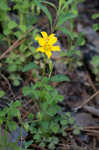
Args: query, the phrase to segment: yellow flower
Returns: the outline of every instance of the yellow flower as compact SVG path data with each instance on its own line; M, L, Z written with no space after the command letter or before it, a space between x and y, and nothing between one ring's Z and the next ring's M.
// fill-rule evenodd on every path
M55 34L51 34L48 36L46 32L41 32L42 36L42 37L37 36L35 40L37 40L40 46L40 47L37 48L37 51L44 53L47 55L47 56L49 60L52 55L52 52L55 51L60 51L60 48L57 44L57 46L53 46L53 43L54 45L57 41L57 38L53 35Z

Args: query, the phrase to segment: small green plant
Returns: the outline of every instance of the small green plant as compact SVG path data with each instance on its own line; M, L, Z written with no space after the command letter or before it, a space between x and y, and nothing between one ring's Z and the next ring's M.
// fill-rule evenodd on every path
M30 86L26 86L23 88L23 92L24 96L28 96L32 99L34 103L34 107L35 107L37 111L35 115L31 114L29 115L28 126L27 124L28 123L24 124L24 128L26 124L26 130L27 128L33 136L33 143L36 143L44 147L45 147L47 143L50 150L54 149L56 144L58 144L59 140L55 135L60 134L64 136L66 136L66 134L65 130L68 126L73 124L73 121L71 117L69 112L65 113L66 114L62 113L62 109L61 108L58 104L60 102L62 102L63 98L63 96L59 95L57 91L49 84L51 81L51 79L45 78L43 78L43 79L35 83L37 84L31 84Z
M15 40L19 39L24 35L22 34L26 33L26 36L21 40L19 45L18 48L15 48L6 59L4 64L3 64L9 74L9 79L12 80L14 85L18 86L22 80L20 73L23 68L23 66L29 63L34 60L34 61L40 59L40 55L35 51L35 43L34 38L35 40L35 35L40 31L37 27L37 25L39 21L39 17L41 10L45 13L48 18L50 24L51 30L49 31L54 32L61 31L67 37L68 43L68 49L69 53L72 53L72 56L69 57L68 51L61 55L63 55L69 58L68 60L67 58L65 63L67 63L71 66L76 61L79 65L80 61L79 59L73 59L73 55L74 56L76 52L76 48L80 42L81 45L84 44L84 39L75 32L74 33L75 24L75 20L78 15L77 7L78 3L82 2L82 0L69 0L67 1L63 0L59 0L57 8L53 3L43 0L29 0L25 1L21 0L11 0L11 2L13 6L14 7L10 8L7 2L7 0L4 0L0 5L0 14L1 14L0 18L1 26L2 26L3 32L0 36L2 40L6 40L8 42L8 46L12 46L11 45ZM50 5L56 12L56 16L55 20L52 20L52 16L50 12L47 7L47 5ZM32 30L30 29L34 26L33 30ZM12 16L11 15L11 11L12 13L13 11ZM30 31L31 30L31 32L27 32Z
M99 81L99 74L98 76L99 72L99 56L97 54L95 57L94 55L91 62L92 66L92 71L96 76L96 80ZM93 25L93 29L96 31L98 31L99 29L99 23L97 23ZM92 19L95 19L93 20L98 19L99 19L99 13L94 14L92 15Z
M2 90L0 90L0 98L2 98L5 94L6 93Z
M65 129L73 124L73 120L69 112L62 112L62 108L59 104L65 99L52 87L52 82L56 82L71 81L66 75L61 74L57 74L52 76L53 72L53 63L51 59L50 59L53 54L53 51L59 51L62 58L61 60L65 63L69 65L71 71L73 64L80 65L80 51L76 50L77 47L84 45L85 41L82 33L78 34L75 30L75 20L78 15L77 6L83 0L59 0L57 8L53 3L45 0L11 0L12 8L9 7L7 0L2 0L0 4L0 24L2 28L2 32L0 35L0 39L7 41L9 47L17 40L19 40L18 46L17 46L12 50L0 66L2 72L3 65L7 71L9 78L16 86L20 85L20 82L27 78L31 76L33 82L23 87L22 91L24 96L31 98L33 101L35 112L30 114L27 119L26 122L22 122L22 126L31 134L32 138L29 142L25 141L25 150L27 150L32 143L35 143L42 147L47 147L51 150L56 148L55 147L59 142L58 136L66 136ZM20 105L20 101L15 101L17 102L12 102L9 106L0 111L0 127L5 124L5 136L8 130L12 131L17 128L17 123L13 119L13 117L17 117L20 121L20 113L17 107L21 106ZM56 33L59 31L66 36L68 46L66 52L62 52L59 46L53 44L57 44L57 38L54 33L55 31ZM48 28L49 33L53 33L48 36L46 32L39 30L39 20L42 10L48 18L50 28ZM51 13L47 7L49 5L55 9L56 13L56 17L54 21L51 14ZM6 140L3 140L6 141L0 144L4 150L4 145L7 145ZM2 91L0 91L0 98L6 94ZM40 46L38 46L35 40L35 36ZM48 65L48 71L46 71L46 65ZM79 131L75 129L76 135ZM12 149L15 148L12 142ZM39 36L40 31L42 36L43 37ZM44 53L42 54L38 53L38 51ZM31 75L28 77L27 74ZM3 137L6 139L6 136Z
M93 58L91 62L92 64L92 71L96 76L96 81L99 81L99 74L98 76L99 72L99 56L93 56Z
M32 58L34 54L35 59L36 58L39 57L36 55L34 45L35 43L33 42L35 34L39 31L35 26L33 30L30 29L36 24L39 22L38 15L40 15L41 10L47 15L51 25L52 25L52 18L50 13L46 6L44 6L44 3L48 4L46 5L51 5L51 3L43 0L29 0L25 1L21 0L11 0L10 2L13 6L13 8L10 8L8 4L7 0L5 0L1 2L0 7L0 23L3 30L3 33L0 34L0 39L8 42L8 46L10 47L14 42L15 40L19 39L23 36L24 32L26 35L23 40L19 45L18 49L15 49L14 52L9 53L11 54L7 58L5 62L5 67L7 63L7 68L6 68L10 74L9 77L10 80L12 80L14 85L18 86L20 83L20 82L22 79L19 73L21 71L24 64L28 63L28 60ZM9 13L12 11L13 11L13 13ZM30 31L31 30L30 34L28 31ZM52 5L53 7L53 4Z
M93 28L95 31L99 31L99 23L95 23L93 26ZM92 19L95 19L93 20L98 19L99 19L99 13L94 14L92 15Z
M85 40L83 34L84 33L79 33L79 35L76 31L75 33L75 21L78 16L78 12L77 7L78 4L84 0L69 0L67 1L63 0L59 0L59 5L57 9L56 16L56 21L54 25L54 30L57 31L61 31L61 34L64 34L66 36L67 42L67 47L66 51L61 51L60 55L64 58L64 57L66 58L64 62L64 59L61 61L58 62L63 62L68 65L69 70L71 70L75 69L75 67L76 65L76 67L80 65L81 65L81 61L82 57L80 51L78 50L77 49L78 46L83 46L85 44ZM75 66L73 65L75 64Z
M16 117L20 120L21 120L21 116L19 111L18 108L21 104L19 101L15 101L17 102L13 102L8 106L10 107L6 107L2 110L0 110L0 149L3 150L7 147L18 150L18 148L19 148L17 144L18 144L17 141L18 140L17 138L16 142L8 142L9 136L9 134L10 136L9 131L11 132L15 130L16 130L17 126L18 127L17 123L13 120L15 116ZM3 127L4 125L4 129Z

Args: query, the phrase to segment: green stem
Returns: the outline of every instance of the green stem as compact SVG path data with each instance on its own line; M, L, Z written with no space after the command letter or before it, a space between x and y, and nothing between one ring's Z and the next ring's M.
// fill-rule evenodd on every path
M72 46L72 40L68 35L67 39L68 43L68 50L70 50Z
M53 65L51 60L48 60L49 68L49 77L50 79L53 69Z
M62 5L61 0L59 0L59 4L57 12L57 14L55 15L59 16L60 15L61 7Z
M19 13L20 23L20 25L23 25L24 24L24 20L23 15L20 11Z

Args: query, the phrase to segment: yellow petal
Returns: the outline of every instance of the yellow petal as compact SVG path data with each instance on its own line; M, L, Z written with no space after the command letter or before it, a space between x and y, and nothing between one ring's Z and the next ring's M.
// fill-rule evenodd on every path
M43 38L38 38L38 41L40 46L44 46L46 42Z
M38 42L39 38L42 38L40 36L36 36L35 39L36 40L37 40Z
M60 51L60 47L58 46L52 46L51 49L53 51Z
M42 35L44 39L47 39L48 37L47 33L45 32L41 32Z
M57 42L57 38L56 37L52 37L54 38L49 39L48 44L51 45L55 44Z
M47 54L47 56L49 60L52 54L50 51L45 51L46 56Z
M50 34L48 38L50 39L54 37L54 36L53 32L52 34Z
M36 50L40 52L44 52L44 48L42 47L38 47Z

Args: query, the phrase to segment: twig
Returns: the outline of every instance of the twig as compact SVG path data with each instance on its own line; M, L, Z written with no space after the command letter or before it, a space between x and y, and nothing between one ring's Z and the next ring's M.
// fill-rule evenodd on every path
M97 90L94 84L88 71L87 70L88 80L91 86L95 93Z
M40 150L46 150L46 149L35 144L31 144L32 147L37 149Z
M95 135L98 135L99 137L99 131L95 130L86 130L84 129L85 132L92 133Z
M83 131L96 131L97 130L98 131L99 130L99 126L87 126L83 128L80 129ZM70 132L75 129L72 127L69 128L66 128L67 133L68 132Z
M92 129L90 130L94 129L99 130L99 126L90 126L86 127L83 128L87 129Z
M31 99L28 101L18 109L21 110L19 111L24 110L22 109L28 105L34 101Z
M21 41L20 39L16 41L3 53L0 57L0 60L4 58L6 55L7 54L14 49L20 45L24 40Z
M93 150L96 150L96 139L97 138L93 137Z
M92 114L98 117L99 117L99 109L97 109L91 106L86 105L82 107L84 108L84 110L91 113Z
M22 39L26 37L24 36L28 35L26 34L32 31L36 26L33 26L30 30L26 32L17 40L3 53L0 57L0 60L4 58L6 55L7 54L14 49L19 46Z
M41 19L40 19L38 24L34 26L29 30L26 32L17 40L3 53L0 57L0 60L4 58L6 55L7 54L14 49L19 46L22 39L26 37L25 36L29 33L32 32L33 29L37 27L37 26L42 24L43 23L47 23L46 22L46 18L48 17L45 17L44 20L44 22L43 21L42 17ZM45 25L46 25L47 24L45 24Z
M7 82L9 89L11 92L13 96L14 98L15 96L15 95L12 89L8 79L1 73L0 72L0 76Z
M23 117L22 115L22 120L23 120L28 117L29 114L35 109L34 105L27 111L25 111Z
M99 91L98 91L95 93L85 101L79 106L76 108L75 107L76 112L79 108L80 109L86 104L99 94Z

